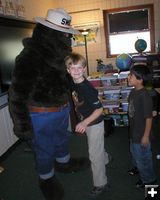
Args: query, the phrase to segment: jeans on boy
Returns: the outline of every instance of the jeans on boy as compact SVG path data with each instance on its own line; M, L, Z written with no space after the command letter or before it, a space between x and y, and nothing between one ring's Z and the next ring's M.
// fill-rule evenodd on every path
M138 168L138 169L140 176L141 179L143 183L149 183L155 180L156 179L155 176L153 166L152 153L151 149L151 145L143 146L139 143L132 143L132 140L130 143L130 151L132 155L133 159L133 165Z

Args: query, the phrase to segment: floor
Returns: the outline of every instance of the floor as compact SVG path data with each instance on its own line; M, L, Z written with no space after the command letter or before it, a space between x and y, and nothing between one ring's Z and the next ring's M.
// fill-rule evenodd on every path
M36 173L34 161L34 157L32 153L28 148L25 142L22 142L3 160L2 165L5 169L0 175L0 197L4 200L44 200L44 199L38 187L38 178ZM128 133L128 128L119 127L121 128L116 128L112 134L105 138L105 146L107 150L113 157L113 161L107 165L106 169L107 171L108 180L110 187L105 194L97 198L100 200L143 200L145 194L143 189L138 189L135 187L135 183L139 177L132 177L128 175L127 170L131 167L131 163L129 150ZM92 187L91 171L89 169L76 173L68 174L64 174L56 173L58 178L63 185L65 191L65 195L64 200L85 200L89 199L88 194ZM88 156L86 136L84 135L80 135L72 134L70 142L70 149L72 157L84 156ZM159 136L159 129L155 133L153 141L153 157L155 170L157 177L158 182L160 182L160 160L155 159L158 152L158 148L160 145L160 141L158 138L157 133ZM158 119L155 124L156 127L160 124Z

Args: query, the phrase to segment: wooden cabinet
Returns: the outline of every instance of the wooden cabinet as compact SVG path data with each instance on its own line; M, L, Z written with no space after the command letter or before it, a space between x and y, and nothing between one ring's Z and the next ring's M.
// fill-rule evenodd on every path
M8 150L18 139L14 134L13 131L13 124L11 119L10 116L8 109L8 106L6 106L0 109L0 156Z

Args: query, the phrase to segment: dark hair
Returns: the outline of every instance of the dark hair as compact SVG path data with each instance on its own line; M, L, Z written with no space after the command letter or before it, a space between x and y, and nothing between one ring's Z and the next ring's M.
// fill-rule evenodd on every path
M143 80L143 85L145 85L152 80L152 75L150 70L148 66L146 65L140 64L136 64L138 65L133 65L130 70L130 73L135 75L135 77L139 80Z

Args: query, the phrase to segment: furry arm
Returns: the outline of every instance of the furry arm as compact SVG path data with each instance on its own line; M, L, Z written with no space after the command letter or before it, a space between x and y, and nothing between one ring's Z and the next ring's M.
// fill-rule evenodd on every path
M36 72L33 65L30 60L32 60L32 55L24 55L23 51L16 59L15 68L13 73L12 82L12 83L9 90L9 109L11 116L13 120L14 128L14 132L17 137L24 139L31 139L32 137L32 131L33 133L32 127L31 120L29 115L28 104L30 96L30 93L33 87L35 80L36 76Z

